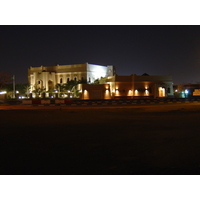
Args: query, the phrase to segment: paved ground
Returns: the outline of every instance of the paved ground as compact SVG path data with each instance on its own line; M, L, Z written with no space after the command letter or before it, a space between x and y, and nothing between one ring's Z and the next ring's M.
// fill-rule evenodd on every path
M1 161L0 168L0 174L129 174L200 174L200 134L199 130L200 108L200 102L194 103L180 103L172 104L117 106L114 105L108 106L31 106L33 105L0 106L0 144L1 150L0 157Z

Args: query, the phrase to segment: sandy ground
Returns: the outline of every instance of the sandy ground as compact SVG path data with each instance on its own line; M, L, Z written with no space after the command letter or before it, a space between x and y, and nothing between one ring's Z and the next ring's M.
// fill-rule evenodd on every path
M42 106L37 107L29 106L0 106L0 144L1 150L0 157L1 161L0 168L0 174L58 174L62 175L95 174L125 174L129 175L133 174L200 174L200 133L199 129L200 125L200 103L186 103L180 104L149 105L110 107L96 107Z

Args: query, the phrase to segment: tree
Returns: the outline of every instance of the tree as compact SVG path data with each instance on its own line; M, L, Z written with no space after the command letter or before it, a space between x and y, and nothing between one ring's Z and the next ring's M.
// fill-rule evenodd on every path
M32 92L33 94L34 92L37 98L44 92L45 92L45 89L42 89L37 86L39 85L34 85L34 90Z
M99 79L95 79L97 80L94 80L93 84L95 85L99 85L100 83Z
M145 73L143 74L141 75L143 76L149 76L149 74Z
M107 79L107 77L101 77L99 81L99 84L105 84Z
M1 90L6 83L10 83L12 80L12 76L9 74L5 72L1 71L0 74L0 88Z
M57 92L65 92L65 88L66 88L65 84L58 84L60 83L56 84L55 88L57 88L55 89L59 91Z
M94 80L93 84L96 85L101 84L105 84L107 79L107 77L102 77L99 79Z

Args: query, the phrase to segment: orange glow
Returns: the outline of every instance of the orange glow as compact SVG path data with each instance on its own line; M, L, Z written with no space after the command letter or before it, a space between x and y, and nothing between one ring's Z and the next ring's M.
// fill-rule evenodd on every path
M149 92L146 88L145 90L145 96L148 96L149 94Z
M115 93L116 96L120 95L119 94L118 88L116 88Z
M128 96L133 96L133 91L131 90L128 91Z
M104 97L106 99L110 99L110 91L107 89L106 89Z
M165 97L165 88L161 87L158 88L159 96L160 97Z
M83 95L83 99L89 99L89 94L87 90L85 88Z

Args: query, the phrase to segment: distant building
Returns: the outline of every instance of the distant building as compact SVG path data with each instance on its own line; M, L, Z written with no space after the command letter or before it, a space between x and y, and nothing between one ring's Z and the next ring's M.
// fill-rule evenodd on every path
M180 85L175 85L174 88L174 96L178 98L182 98L197 97L199 98L200 96L200 84L178 84Z
M31 89L31 93L34 89L38 88L46 90L44 91L49 91L54 89L56 84L61 84L66 83L71 80L79 81L80 80L85 80L89 83L91 83L95 80L102 77L112 76L116 73L115 72L114 66L105 66L86 63L84 64L62 65L53 66L49 66L31 67L28 70L28 79Z

